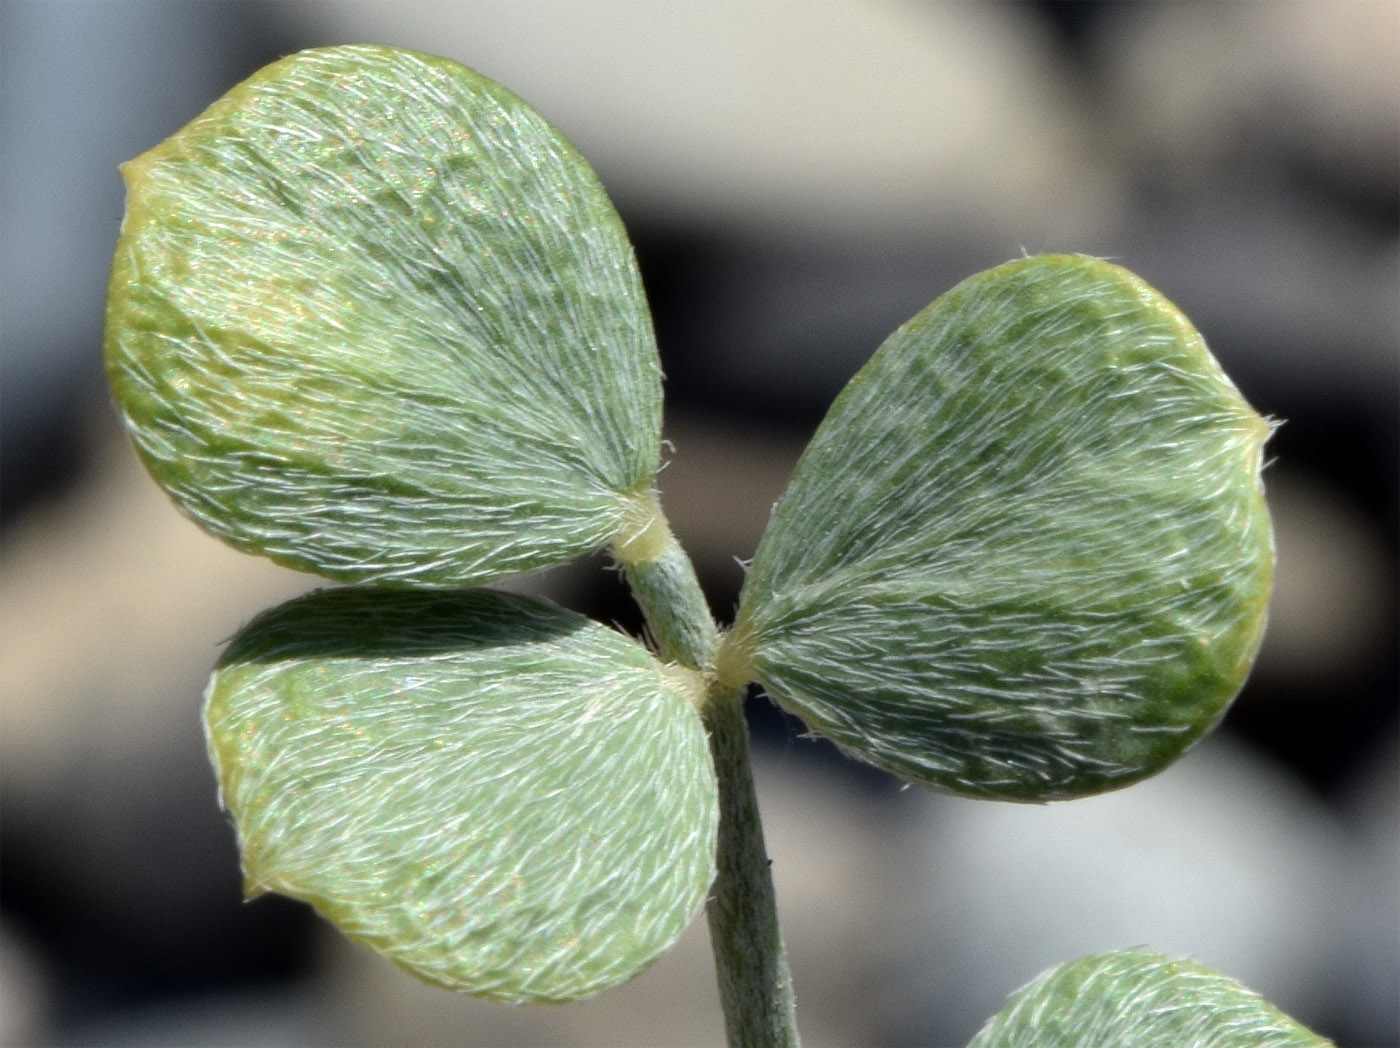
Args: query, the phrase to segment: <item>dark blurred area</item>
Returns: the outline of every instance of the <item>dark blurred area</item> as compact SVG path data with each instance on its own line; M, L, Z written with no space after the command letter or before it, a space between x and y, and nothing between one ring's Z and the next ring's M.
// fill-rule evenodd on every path
M751 704L764 809L805 1034L811 1044L962 1044L1011 991L1057 960L1136 944L1193 956L1242 980L1343 1045L1400 1045L1400 724L1397 720L1397 497L1400 463L1400 7L1391 0L1177 3L558 4L113 2L0 4L0 1030L3 1045L701 1044L722 1039L702 920L655 967L624 988L566 1008L505 1008L433 991L340 940L302 906L277 899L241 902L236 851L204 757L198 699L219 645L255 612L315 582L226 549L181 519L136 464L109 403L99 363L105 279L123 208L117 164L152 146L261 64L302 47L354 41L399 44L450 56L503 82L543 111L594 163L634 236L665 364L671 461L660 479L667 509L721 619L736 605L742 570L801 447L844 382L894 328L964 276L1027 251L1067 250L1116 258L1159 288L1191 317L1251 404L1283 422L1267 475L1280 561L1269 635L1253 677L1218 733L1161 777L1116 795L1038 809L925 795L846 762L761 698ZM599 558L524 583L626 630L640 626L626 593Z

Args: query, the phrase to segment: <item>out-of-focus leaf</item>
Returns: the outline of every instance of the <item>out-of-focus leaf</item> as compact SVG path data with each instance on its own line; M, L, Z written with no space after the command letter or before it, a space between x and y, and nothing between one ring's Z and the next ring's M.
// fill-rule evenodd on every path
M1188 322L1159 294L1119 267L1081 256L1041 256L1009 263L962 282L897 331L841 393L797 467L754 557L736 625L719 656L722 677L757 676L774 699L853 755L919 784L980 796L1035 800L1075 796L1129 783L1163 767L1216 722L1248 673L1263 629L1274 554L1258 468L1269 426L1243 401Z
M628 527L629 494L647 488L658 464L661 402L659 366L648 312L626 232L590 167L544 119L509 91L454 62L402 50L359 46L304 51L262 69L165 142L123 167L129 199L109 285L105 353L108 376L135 443L152 474L191 517L235 546L345 581L399 579L434 585L476 582L559 562L607 544Z
M1193 962L1131 949L1072 961L1047 971L1014 995L1009 1004L986 1023L967 1048L1323 1048L1330 1044L1234 980Z
M699 907L713 877L718 791L695 699L697 674L663 666L631 639L544 601L481 590L453 593L351 588L322 592L265 613L240 634L216 671L207 696L206 728L224 802L237 824L248 895L272 890L309 902L342 931L420 977L443 986L504 1000L573 999L630 978L673 942Z

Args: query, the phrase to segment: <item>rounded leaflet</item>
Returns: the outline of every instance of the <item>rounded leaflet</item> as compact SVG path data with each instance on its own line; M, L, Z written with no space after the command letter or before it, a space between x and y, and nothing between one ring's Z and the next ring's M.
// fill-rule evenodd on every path
M501 1000L568 1000L617 984L637 973L677 938L703 902L713 876L719 801L707 740L695 702L702 688L694 671L664 666L630 638L541 600L483 590L450 592L356 586L320 592L264 613L240 633L216 670L207 693L206 732L224 803L236 824L249 896L272 890L307 902L349 936L430 983Z
M630 244L617 214L587 163L540 115L506 89L451 61L388 47L351 46L304 51L272 64L237 86L177 134L123 167L129 198L110 278L105 337L106 370L129 431L150 472L188 515L234 546L343 581L404 580L427 585L462 585L555 564L608 544L624 529L630 497L648 489L659 462L661 391L653 331Z
M1261 450L1271 428L1245 403L1184 317L1158 293L1119 266L1080 256L1038 256L1012 262L965 280L895 332L839 396L796 468L756 553L719 665L728 677L757 677L773 698L851 754L919 784L975 796L1033 801L1070 797L1127 784L1164 767L1217 721L1249 671L1263 629L1273 564L1272 538L1259 475Z
M988 1021L967 1048L1211 1048L1327 1048L1331 1043L1309 1030L1235 980L1196 963L1142 950L1123 950L1064 963L1042 974L1015 994L1004 1008Z

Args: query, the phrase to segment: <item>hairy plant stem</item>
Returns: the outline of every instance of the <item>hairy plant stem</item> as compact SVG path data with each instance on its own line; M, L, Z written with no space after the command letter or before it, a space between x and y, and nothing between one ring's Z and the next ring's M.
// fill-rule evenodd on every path
M729 1045L756 1048L799 1045L792 984L777 916L775 897L750 766L747 729L742 710L743 691L726 688L712 683L705 715L720 791L720 819L716 882L707 903L707 915Z
M675 540L658 508L652 534L660 539L650 544L647 559L628 561L622 543L614 546L662 657L700 671L706 680L706 699L701 709L718 782L720 805L716 877L706 908L728 1043L734 1048L795 1048L799 1044L791 979L777 916L775 896L752 777L747 730L743 715L743 689L718 681L712 669L720 639L689 558Z

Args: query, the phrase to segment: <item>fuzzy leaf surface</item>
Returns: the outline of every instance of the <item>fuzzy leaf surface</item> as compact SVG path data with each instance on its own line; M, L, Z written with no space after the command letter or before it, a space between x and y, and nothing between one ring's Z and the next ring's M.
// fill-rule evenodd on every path
M1217 721L1248 672L1262 632L1273 564L1272 541L1259 475L1261 448L1270 431L1223 374L1194 329L1168 301L1123 269L1088 257L1040 256L1010 263L963 281L893 334L838 398L801 459L758 548L721 661L759 679L773 698L851 754L914 782L969 795L1032 800L1077 796L1132 782L1162 768Z
M664 667L628 637L541 600L481 590L448 593L371 587L330 590L291 602L260 616L237 637L213 676L207 696L206 731L224 802L237 827L248 896L271 890L308 902L343 932L428 982L501 1000L567 1000L631 978L677 938L703 901L714 874L718 795L705 733L692 699L693 673Z
M1014 995L1006 1007L989 1020L967 1048L1325 1048L1330 1044L1236 981L1196 963L1139 950L1128 950L1081 959L1051 968Z
M129 196L108 290L105 367L129 430L149 470L188 515L235 546L335 578L459 586L537 568L604 546L624 528L629 493L648 487L659 460L661 379L650 320L628 236L591 168L541 116L506 89L453 62L403 50L357 46L304 51L269 66L235 88L174 136L123 167Z

